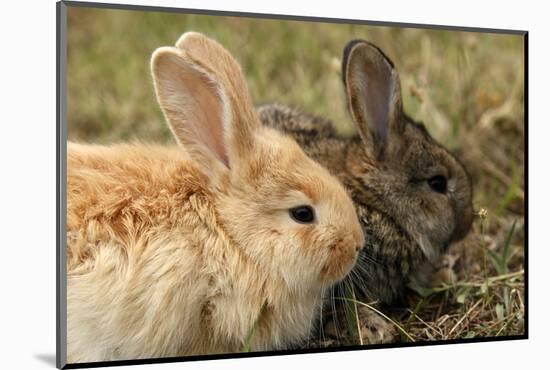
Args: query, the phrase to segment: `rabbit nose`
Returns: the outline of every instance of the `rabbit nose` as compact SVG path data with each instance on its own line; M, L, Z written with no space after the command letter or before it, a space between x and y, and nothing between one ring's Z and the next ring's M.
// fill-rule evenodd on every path
M363 245L364 244L357 244L355 247L355 251L358 252L362 249Z

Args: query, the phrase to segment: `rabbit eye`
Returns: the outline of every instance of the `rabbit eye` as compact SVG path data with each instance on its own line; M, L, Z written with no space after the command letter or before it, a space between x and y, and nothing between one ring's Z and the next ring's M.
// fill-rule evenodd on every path
M315 215L314 211L312 207L307 205L304 205L296 207L290 209L289 212L293 220L299 223L304 223L306 224L313 223L315 219Z
M439 193L445 193L447 190L447 179L443 176L435 176L429 179L428 178L428 183L431 189Z

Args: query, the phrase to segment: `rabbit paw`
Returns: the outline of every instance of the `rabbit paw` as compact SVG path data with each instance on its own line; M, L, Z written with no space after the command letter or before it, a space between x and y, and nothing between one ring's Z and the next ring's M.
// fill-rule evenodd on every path
M358 307L358 313L361 337L363 341L363 344L374 344L391 343L395 341L398 336L397 330L393 324L379 314L366 307Z

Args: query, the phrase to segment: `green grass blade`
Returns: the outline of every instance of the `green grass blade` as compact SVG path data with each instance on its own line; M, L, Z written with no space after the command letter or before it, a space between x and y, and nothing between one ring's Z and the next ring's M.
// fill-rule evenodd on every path
M513 238L516 226L517 220L514 220L512 226L509 231L503 248L502 257L502 258L503 267L505 270L504 274L508 272L508 264L510 256L509 255L512 238Z
M503 265L502 256L493 251L489 250L487 250L487 256L488 254L490 260L498 275L502 275L506 273L503 269Z
M360 331L357 306L354 290L352 284L346 284L345 289L345 298L348 298L345 302L345 313L348 330L350 334L349 338L358 338L357 342L362 345L363 343Z

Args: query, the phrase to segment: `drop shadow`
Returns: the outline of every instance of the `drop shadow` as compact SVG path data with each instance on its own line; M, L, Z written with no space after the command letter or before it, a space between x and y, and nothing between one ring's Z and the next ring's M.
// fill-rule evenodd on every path
M53 366L51 367L56 367L56 355L54 354L49 353L47 354L34 354L34 357L39 360L48 365Z

